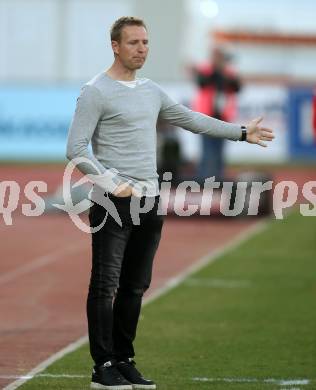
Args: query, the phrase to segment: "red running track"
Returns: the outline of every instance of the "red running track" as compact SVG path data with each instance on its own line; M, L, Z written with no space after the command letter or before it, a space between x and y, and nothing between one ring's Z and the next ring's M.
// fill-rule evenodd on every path
M0 227L1 243L0 308L1 317L0 328L0 376L23 375L56 352L87 333L85 305L90 269L90 235L84 233L74 226L68 216L60 215L47 215L39 217L24 217L18 210L13 216L13 226L6 226L1 219ZM165 221L162 239L155 261L153 281L150 292L164 285L167 281L176 276L204 255L209 254L228 243L255 222L236 219L196 219L172 218ZM62 167L5 167L0 167L1 180L16 180L22 187L30 180L45 180L48 184L48 192L53 192L62 180ZM311 169L307 172L284 170L276 175L276 179L296 180L300 186L307 180L315 179L315 170ZM0 385L4 386L11 381L0 378Z

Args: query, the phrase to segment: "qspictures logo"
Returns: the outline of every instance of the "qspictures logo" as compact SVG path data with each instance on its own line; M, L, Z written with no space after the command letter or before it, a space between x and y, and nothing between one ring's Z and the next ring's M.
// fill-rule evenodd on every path
M202 184L195 181L183 181L175 187L171 187L172 173L165 172L159 189L160 195L158 209L158 214L163 216L167 214L171 204L176 215L185 217L193 215L211 215L212 205L216 199L221 215L232 217L242 215L258 216L260 202L265 193L270 192L271 203L271 210L276 219L283 219L286 211L297 203L299 197L304 201L298 205L302 216L316 216L316 181L307 181L300 187L293 181L282 181L275 183L271 180L261 181L218 182L212 177L206 179ZM68 214L74 224L82 231L88 233L94 233L102 228L110 216L121 227L122 222L115 197L109 195L106 190L109 186L113 187L113 175L102 173L92 161L82 157L73 160L67 164L63 176L61 202L53 203L53 207ZM29 181L23 189L16 181L0 181L0 211L5 225L9 226L14 224L13 214L19 206L23 215L27 217L35 217L43 215L47 210L47 193L48 185L43 181ZM126 180L125 185L129 185L135 188L134 195L130 197L129 209L132 222L137 226L140 222L140 215L151 211L155 204L155 198L151 196L144 196L146 188ZM97 226L90 227L82 217L94 204L98 204L105 209L104 218ZM89 195L78 201L74 201L74 191L87 183L94 184L94 188ZM78 181L74 181L74 170L81 164L90 167L95 174L87 174ZM189 204L190 194L199 194L198 204ZM23 191L26 201L20 206L19 200ZM233 206L231 200L234 192L234 199Z

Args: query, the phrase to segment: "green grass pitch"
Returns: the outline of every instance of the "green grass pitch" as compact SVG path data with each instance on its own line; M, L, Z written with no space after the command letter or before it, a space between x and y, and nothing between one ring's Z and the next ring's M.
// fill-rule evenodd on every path
M136 360L142 372L156 381L160 390L226 390L278 389L289 390L316 389L316 219L312 217L303 217L296 213L284 220L271 222L266 230L227 253L211 264L189 278L176 288L143 308L136 345ZM36 377L22 386L23 390L61 389L74 390L88 389L92 364L88 351L88 346L84 346L79 350L66 356L49 367L43 374L62 375L82 375L82 378ZM309 382L282 382L282 380L305 380ZM204 381L197 381L193 378L204 378Z

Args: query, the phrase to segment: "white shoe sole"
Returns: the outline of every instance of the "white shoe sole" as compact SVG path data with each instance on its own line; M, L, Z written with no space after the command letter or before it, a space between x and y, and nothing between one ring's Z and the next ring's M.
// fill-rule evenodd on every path
M133 390L144 389L154 389L152 390L156 389L156 385L155 384L151 385L139 385L141 384L137 385L133 384L133 386L132 384Z
M133 390L133 386L131 385L126 385L112 386L108 386L93 382L91 382L90 388L93 389L113 390Z

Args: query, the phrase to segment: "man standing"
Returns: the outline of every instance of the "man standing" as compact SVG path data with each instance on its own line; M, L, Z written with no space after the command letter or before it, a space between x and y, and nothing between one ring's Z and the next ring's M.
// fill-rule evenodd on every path
M136 78L136 71L144 65L148 52L148 39L146 26L142 20L131 17L122 17L115 22L111 30L111 38L114 55L114 63L108 70L97 75L82 88L68 136L67 156L70 160L80 157L90 162L77 165L84 174L99 174L97 185L115 205L120 217L121 225L109 216L100 230L92 234L92 269L87 304L87 312L91 355L95 363L92 375L91 388L119 390L138 389L156 389L155 383L144 378L135 367L133 347L143 294L150 285L153 259L159 243L163 222L158 210L159 193L156 166L156 124L158 116L172 124L199 133L236 140L243 140L265 146L264 142L273 139L272 131L258 126L259 120L253 121L246 127L226 123L188 109L170 99L160 87L150 80ZM131 217L130 206L136 196L143 205L149 197L153 202L151 210L141 215L139 224L134 224ZM106 210L99 204L94 204L90 210L89 219L92 227L99 225L106 215ZM91 140L93 155L87 150Z
M212 55L210 61L204 63L193 69L193 72L198 89L192 105L192 109L218 119L230 122L234 120L236 113L236 93L240 91L241 85L239 78L234 70L228 63L227 54L222 47L218 46L212 50ZM198 170L198 177L202 180L208 177L215 176L216 181L222 181L224 178L224 138L213 138L203 135L202 138L202 154Z

